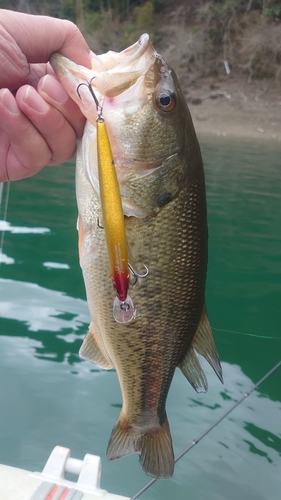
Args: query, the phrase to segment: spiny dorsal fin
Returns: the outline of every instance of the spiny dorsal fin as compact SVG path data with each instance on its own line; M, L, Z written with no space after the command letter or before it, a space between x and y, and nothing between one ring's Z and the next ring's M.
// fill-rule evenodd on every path
M94 363L98 366L105 369L110 369L114 368L112 363L104 354L98 344L96 339L97 339L93 323L91 323L87 334L85 338L79 351L79 355L83 358Z

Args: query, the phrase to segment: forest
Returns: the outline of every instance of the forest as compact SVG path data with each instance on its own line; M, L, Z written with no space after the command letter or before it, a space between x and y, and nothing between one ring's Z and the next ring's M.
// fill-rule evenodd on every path
M46 15L68 19L76 23L84 35L93 51L100 53L110 50L120 50L137 40L141 33L148 31L156 48L175 69L180 79L186 84L205 76L218 76L223 73L245 73L249 80L273 79L281 83L281 0L275 0L103 0L0 0L0 7L33 14Z

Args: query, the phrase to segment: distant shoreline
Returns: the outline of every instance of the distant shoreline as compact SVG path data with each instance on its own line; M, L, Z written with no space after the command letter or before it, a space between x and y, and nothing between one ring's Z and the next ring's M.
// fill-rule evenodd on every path
M200 135L207 135L217 137L255 138L260 140L269 139L281 143L281 90L274 81L262 81L247 83L246 77L234 76L219 82L210 78L201 80L193 83L185 94L192 117L196 132Z

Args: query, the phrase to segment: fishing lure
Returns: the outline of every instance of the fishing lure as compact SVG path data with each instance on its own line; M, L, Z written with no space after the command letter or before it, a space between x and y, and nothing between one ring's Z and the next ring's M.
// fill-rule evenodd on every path
M113 315L115 320L120 323L126 323L132 320L135 316L135 309L132 300L128 294L129 280L130 276L124 218L119 187L111 149L105 122L100 111L96 124L97 128L97 139L98 167L103 224L105 233L110 264L112 281L117 294L113 304Z
M78 85L77 90L78 95L81 99L79 88L85 84L88 88L96 104L98 115L96 120L98 169L102 214L111 272L111 277L116 293L113 305L113 317L119 323L128 323L136 316L135 308L132 300L128 293L130 273L137 279L145 277L149 272L145 265L146 272L142 275L136 272L128 262L128 251L126 237L124 216L122 206L120 191L109 139L106 126L102 112L102 108L92 88L91 83L95 76L87 83L82 83Z

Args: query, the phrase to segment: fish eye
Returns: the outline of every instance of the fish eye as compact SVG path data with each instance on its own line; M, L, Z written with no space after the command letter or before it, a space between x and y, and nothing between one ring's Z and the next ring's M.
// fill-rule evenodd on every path
M156 102L159 109L166 112L172 111L174 109L176 102L176 98L174 93L170 92L166 91L168 92L163 92L158 94L156 97Z

